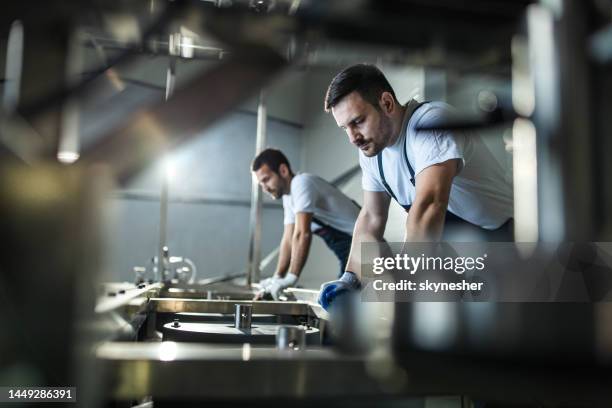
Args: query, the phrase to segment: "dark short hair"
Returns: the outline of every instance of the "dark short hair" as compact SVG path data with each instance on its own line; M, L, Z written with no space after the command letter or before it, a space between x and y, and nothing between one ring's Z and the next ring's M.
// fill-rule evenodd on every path
M292 175L291 167L287 158L280 150L272 148L267 148L258 154L253 161L251 167L252 171L254 172L260 169L263 165L267 165L274 173L279 173L279 169L281 164L285 164L288 168L289 171Z
M363 99L372 105L377 109L380 109L378 102L383 92L390 92L397 101L394 91L385 76L376 66L368 64L357 64L344 69L334 77L329 86L326 93L324 107L327 113L347 95L356 90Z

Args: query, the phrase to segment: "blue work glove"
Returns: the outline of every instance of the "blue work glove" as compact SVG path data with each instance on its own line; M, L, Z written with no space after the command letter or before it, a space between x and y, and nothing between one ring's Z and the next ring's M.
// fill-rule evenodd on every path
M331 304L338 296L360 289L361 285L356 275L351 272L347 271L337 280L328 282L323 284L321 287L318 300L319 304L327 311Z

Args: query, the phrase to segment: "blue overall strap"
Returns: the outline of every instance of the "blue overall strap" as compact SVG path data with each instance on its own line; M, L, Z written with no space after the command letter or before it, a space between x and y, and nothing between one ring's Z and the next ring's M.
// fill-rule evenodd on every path
M314 216L314 212L311 221L316 223L317 224L322 228L320 229L327 228L333 228L328 224L323 222L318 218Z
M381 180L388 194L397 202L401 205L390 187L386 181L384 174L382 159L382 151L378 153L377 158L378 167ZM408 134L404 137L403 155L409 171L411 176L410 181L413 186L415 186L415 175L414 170L411 165L408 159L406 148ZM414 112L427 102L421 102L416 106L412 112L414 115ZM407 211L411 206L406 206L402 205Z
M487 233L491 233L509 228L511 218L510 218L496 230L491 231L465 220L452 212L447 207L445 221L446 225L450 222L457 223L463 223L484 231ZM409 205L402 205L399 201L386 181L384 174L382 158L382 150L377 156L378 168L382 183L389 195L401 206L407 211L409 211L411 206ZM406 141L408 136L407 133L404 140L403 155L411 176L410 182L411 180L412 185L416 187L415 182L414 171L408 159L406 148ZM428 102L422 102L414 109L413 113L422 105ZM499 240L499 238L492 240Z
M404 139L403 153L404 157L406 163L411 176L410 181L412 185L416 187L415 184L415 175L414 170L411 165L408 159L406 148L408 134ZM382 169L382 159L380 159L380 165Z
M404 139L403 154L406 163L411 176L410 181L413 186L415 186L415 174L414 170L411 165L407 155L407 150L406 148L408 136L408 131L406 131L406 135ZM414 114L423 104L428 103L427 101L418 104L414 109L412 114ZM381 161L382 163L382 159L380 159Z
M384 174L382 159L382 151L378 153L377 158L378 168L380 176L382 183L386 190L389 195L399 204L399 201L386 181Z

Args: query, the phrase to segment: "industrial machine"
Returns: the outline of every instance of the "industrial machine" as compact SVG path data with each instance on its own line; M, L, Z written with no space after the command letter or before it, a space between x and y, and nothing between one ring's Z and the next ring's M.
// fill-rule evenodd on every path
M265 147L265 86L284 70L343 64L356 58L338 51L345 44L358 45L356 53L391 62L499 75L513 85L510 97L485 92L475 104L477 112L447 126L464 129L504 128L510 132L514 151L515 241L610 241L612 200L609 127L612 4L606 0L531 1L527 0L345 1L266 0L160 1L92 1L49 1L35 7L27 2L3 4L0 22L6 42L0 134L0 230L5 234L0 254L0 386L72 386L78 388L77 405L88 407L266 406L271 404L361 406L474 406L474 401L507 406L609 406L612 396L609 385L612 315L604 295L579 303L359 303L346 315L330 315L317 304L317 290L289 289L283 301L253 301L261 271L261 193L253 184L248 269L242 274L202 279L204 267L189 265L188 254L170 254L166 240L168 185L164 183L160 196L160 236L150 274L138 267L134 283L108 283L103 275L104 219L101 203L113 188L125 185L150 163L194 137L196 131L210 126L247 97L259 94L257 150ZM87 145L79 147L72 116L75 104L98 98L106 88L123 86L116 69L143 55L166 55L169 61L164 100L142 100L126 120L107 126ZM192 58L205 62L182 87L174 87L176 61ZM102 65L82 67L74 51L85 46L100 52ZM417 334L437 324L454 329L424 343Z

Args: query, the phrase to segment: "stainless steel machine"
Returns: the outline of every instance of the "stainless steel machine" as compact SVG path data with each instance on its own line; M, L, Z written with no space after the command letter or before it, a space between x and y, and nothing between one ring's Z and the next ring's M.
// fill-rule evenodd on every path
M198 283L168 279L143 279L136 284L102 283L102 219L100 205L106 193L128 181L148 163L181 144L262 88L285 68L330 64L340 43L358 44L360 51L380 47L380 58L434 68L499 75L512 83L512 95L452 126L463 128L510 127L515 150L515 170L517 237L538 241L607 242L612 235L612 201L609 124L612 4L606 0L568 0L535 2L527 0L407 1L163 1L159 0L109 2L93 0L4 4L0 18L6 54L0 122L0 229L4 236L0 255L0 385L77 386L77 404L87 407L259 406L282 403L298 406L317 404L345 406L430 406L437 401L424 397L454 396L450 404L463 407L485 402L493 406L610 406L612 315L607 303L490 304L369 304L347 316L330 316L316 303L316 290L290 290L286 301L252 301L259 260L256 222L252 223L251 262L247 281L224 278ZM118 86L117 68L142 53L184 58L186 53L211 63L184 86L166 94L167 100L147 103L129 118L79 150L70 136L71 106L107 86ZM455 331L450 342L434 347L415 341L417 316L435 316L451 321ZM116 50L103 65L75 78L74 50L85 42L90 47ZM176 26L180 22L216 43L177 47ZM165 254L160 236L159 274Z

